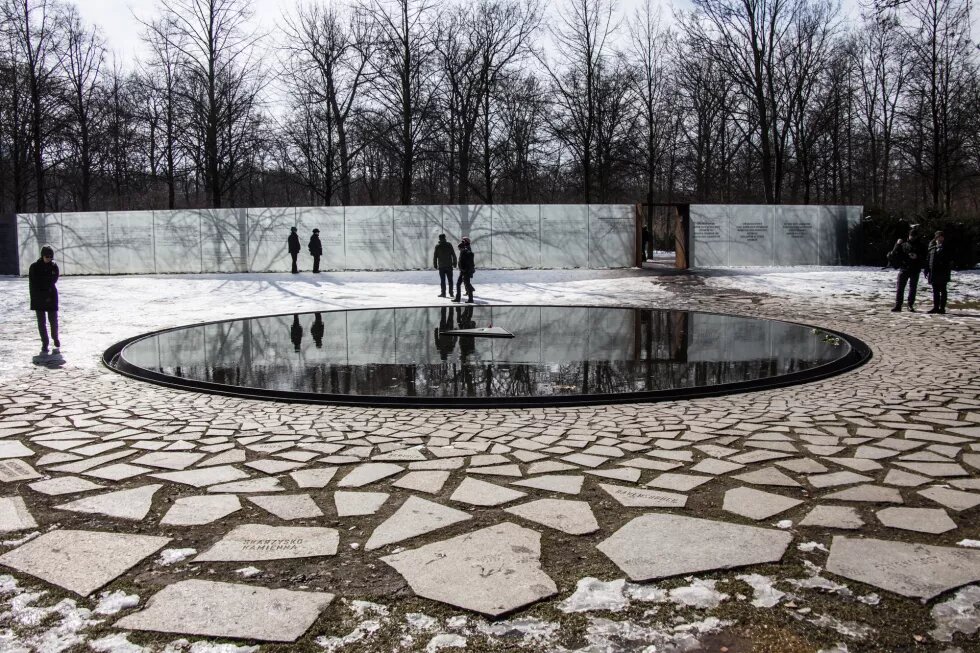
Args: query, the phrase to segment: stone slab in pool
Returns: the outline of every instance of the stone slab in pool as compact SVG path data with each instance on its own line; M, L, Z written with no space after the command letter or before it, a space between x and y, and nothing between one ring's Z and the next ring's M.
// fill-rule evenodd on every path
M773 387L820 378L852 368L870 357L867 347L851 337L800 324L689 311L642 308L454 305L429 307L368 309L280 315L222 321L171 329L131 339L108 350L103 358L112 369L154 382L197 390L279 399L335 403L455 406L504 404L539 405L673 399ZM507 339L448 335L446 331L500 326L516 335Z

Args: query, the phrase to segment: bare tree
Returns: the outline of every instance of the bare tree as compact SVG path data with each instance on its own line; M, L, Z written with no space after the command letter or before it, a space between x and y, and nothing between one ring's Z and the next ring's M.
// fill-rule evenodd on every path
M306 121L305 125L292 125L303 135L301 147L312 190L327 204L331 203L335 190L339 189L341 204L351 203L353 161L360 151L350 139L351 123L360 109L363 87L370 81L369 68L375 38L371 31L373 26L362 13L356 11L344 16L336 7L322 4L300 5L295 14L286 17L284 46L286 74L294 101L298 106L299 120ZM318 168L314 177L312 167Z
M176 209L177 174L180 158L179 145L184 132L181 120L181 89L183 85L181 56L183 36L173 21L165 17L154 21L143 31L142 38L151 53L143 68L141 77L146 94L146 120L151 129L148 140L151 176L156 179L158 167L162 169L167 191L167 209Z
M84 26L76 7L71 6L65 17L65 51L62 60L63 73L66 81L65 100L69 110L70 137L66 140L71 153L70 164L77 169L80 178L77 191L79 208L83 211L91 210L94 159L96 145L92 141L97 135L101 106L100 98L102 69L105 58L105 46L101 34L95 29Z
M433 118L435 88L434 77L433 14L436 7L434 0L373 0L363 9L377 29L377 55L370 61L374 82L370 91L382 120L374 122L379 129L375 136L385 145L397 163L400 178L398 198L399 204L408 205L413 202L413 185L415 168L423 153L422 149L430 140L436 123Z
M210 205L215 208L221 208L228 180L222 179L221 140L234 130L233 123L247 118L241 111L252 109L258 90L259 54L256 35L246 30L246 24L251 15L250 0L160 0L161 20L144 24L152 37L179 53L179 66L184 79L182 95L188 106L186 118L193 122L191 133L202 139L195 147ZM242 94L252 96L240 102Z

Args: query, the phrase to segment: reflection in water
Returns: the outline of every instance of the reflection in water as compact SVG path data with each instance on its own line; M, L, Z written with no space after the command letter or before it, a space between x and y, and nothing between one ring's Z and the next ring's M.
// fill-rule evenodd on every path
M823 331L789 323L682 311L639 309L519 306L492 307L467 305L300 314L236 320L178 329L141 339L125 347L121 356L131 365L167 375L211 383L302 393L407 397L532 397L660 391L753 381L812 369L845 357L851 345ZM499 325L517 334L512 340L441 335L445 330ZM307 328L313 343L303 338Z

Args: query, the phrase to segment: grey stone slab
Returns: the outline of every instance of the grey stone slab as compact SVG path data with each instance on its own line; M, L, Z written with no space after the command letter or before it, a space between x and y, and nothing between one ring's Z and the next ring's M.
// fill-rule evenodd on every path
M609 458L582 453L576 453L561 457L563 458L561 459L577 465L593 468L598 467L607 462L608 462Z
M666 471L682 467L681 463L656 460L652 460L641 458L636 458L616 463L619 465L632 468L662 471Z
M497 506L524 497L526 493L482 481L477 479L465 478L450 497L452 501L480 506Z
M269 475L278 474L299 468L304 467L306 463L274 459L263 459L245 463L246 466Z
M969 476L969 474L963 467L955 463L904 462L898 461L895 465L916 473L932 477L944 478L948 477Z
M932 480L928 477L915 474L903 470L895 469L890 469L882 482L887 485L893 485L903 487L916 487Z
M411 495L395 513L376 528L365 545L365 550L373 550L391 544L399 542L471 519L471 514Z
M284 520L315 518L324 515L310 495L306 494L290 495L250 496L248 500L270 513Z
M217 466L205 468L181 471L160 473L151 475L155 478L196 487L206 487L212 485L246 479L250 476L243 471L231 466Z
M450 471L429 470L427 471L413 471L406 474L393 484L394 487L422 492L430 494L435 494L439 493L450 475Z
M240 449L231 449L217 454L198 463L196 467L205 467L221 465L229 465L246 462L246 454L244 450Z
M868 482L873 480L873 478L848 471L843 471L824 474L819 474L810 476L806 479L813 487L820 488L832 487L844 485Z
M784 531L667 514L650 513L633 519L597 547L634 581L640 581L780 561L793 536Z
M647 487L652 487L681 492L687 492L713 479L713 476L686 475L682 474L666 473L658 476L646 484Z
M636 483L640 478L643 472L639 469L633 468L615 468L617 469L599 470L582 470L587 474L609 479Z
M925 497L950 509L956 511L968 510L980 504L980 495L974 493L934 486L918 491L918 494Z
M859 458L835 457L828 457L824 460L861 472L870 472L882 469L882 465L874 460Z
M711 458L706 458L690 468L689 471L700 474L706 474L713 475L726 474L730 472L744 468L744 465L723 460Z
M311 468L294 471L289 474L299 488L310 488L317 489L324 488L332 479L336 475L337 467L324 467L322 468Z
M265 588L247 585L200 580L183 580L169 585L149 599L146 607L115 622L115 627L125 629L280 642L293 642L305 633L335 597L329 593Z
M0 557L0 564L31 575L85 597L118 577L171 541L165 537L78 530L59 529L48 532L7 553Z
M687 495L661 491L599 483L600 487L622 505L629 507L673 507L680 508L686 506Z
M798 474L821 474L827 471L827 467L814 460L807 458L795 458L791 460L778 460L774 463L778 466Z
M0 460L0 482L7 483L22 480L29 480L43 476L33 469L31 465L20 459L12 458L5 460Z
M542 461L533 463L528 466L526 472L529 475L541 474L574 470L579 470L580 468L576 466L551 460L544 460Z
M177 471L185 469L191 466L206 455L202 453L198 453L171 451L159 451L147 454L131 461L134 465L143 465L153 467L158 467Z
M272 526L260 524L245 524L236 527L217 542L208 550L194 558L193 562L233 562L275 560L312 557L331 556L336 554L339 541L339 535L336 529L318 527L294 527Z
M0 532L10 532L27 529L36 528L37 524L27 507L23 499L17 495L10 497L0 497Z
M573 535L583 535L597 531L599 526L588 503L584 501L580 501L556 499L541 499L506 508L505 511L533 522Z
M780 495L744 487L727 490L724 496L723 510L754 520L761 520L783 512L802 503L802 501Z
M730 461L742 464L751 464L784 458L792 457L792 454L763 450L756 450L735 455L729 458Z
M30 488L42 494L53 496L86 492L106 487L82 478L71 476L64 476L36 482L29 485Z
M29 457L34 455L34 451L27 447L19 441L9 440L11 441L0 441L0 458L4 459L8 458L25 457Z
M371 515L377 512L389 497L389 493L337 491L334 495L334 499L337 512L339 517Z
M576 475L545 475L513 482L510 484L553 492L576 495L581 491L584 477Z
M757 485L768 485L788 487L800 487L800 484L779 470L772 467L760 469L731 477L736 480Z
M900 491L894 488L871 485L861 485L828 494L823 496L822 499L842 501L848 501L872 503L904 503Z
M939 534L956 528L956 524L943 509L914 508L904 507L890 507L877 511L876 516L883 525L893 528L932 534Z
M817 505L799 522L799 526L807 526L853 530L861 528L864 523L856 508L848 506L839 506Z
M104 515L110 517L133 520L141 520L146 517L152 504L153 495L163 485L159 484L152 484L135 488L89 496L66 504L54 506L58 509L86 513Z
M207 491L211 493L267 493L285 491L277 478L267 477L228 482L208 486Z
M356 467L337 483L339 487L361 487L381 480L404 471L403 467L399 465L390 463L366 463Z
M556 584L540 567L540 533L506 522L447 540L380 558L403 576L417 595L495 617L558 593Z
M493 475L497 476L518 477L522 476L519 466L515 464L509 464L505 465L496 465L484 467L469 468L465 471L470 474Z
M133 477L153 471L149 468L133 465L126 463L118 463L83 472L84 475L107 480L118 481Z
M834 536L826 566L827 571L849 579L865 583L907 597L927 600L949 590L980 580L980 551L971 549L948 547L865 538L854 538Z
M187 526L208 524L218 520L241 509L240 499L235 495L207 495L203 496L187 497L177 499L161 520L160 524L167 525Z

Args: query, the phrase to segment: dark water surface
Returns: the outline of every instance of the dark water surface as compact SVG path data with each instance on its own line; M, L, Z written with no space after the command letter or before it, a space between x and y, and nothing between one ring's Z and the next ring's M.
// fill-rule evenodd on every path
M143 337L124 346L112 367L152 380L220 391L248 389L246 393L263 395L298 394L307 399L348 397L359 402L376 397L451 405L455 399L527 401L540 404L597 395L664 394L673 396L774 385L781 377L819 375L853 364L857 355L850 341L817 328L784 322L675 310L621 308L465 305L461 306L376 309L296 314L235 320L179 328ZM492 326L514 332L513 340L441 335L442 330Z

